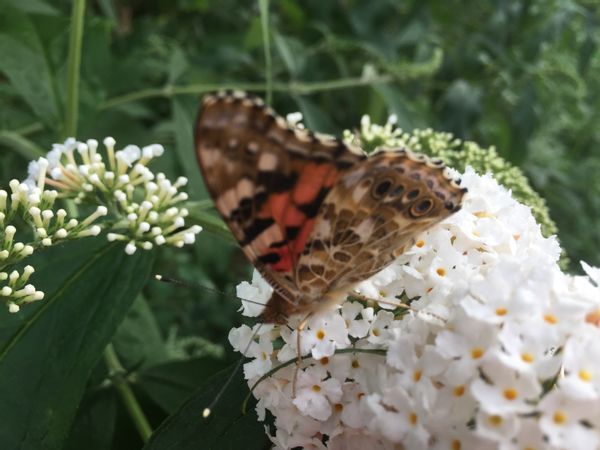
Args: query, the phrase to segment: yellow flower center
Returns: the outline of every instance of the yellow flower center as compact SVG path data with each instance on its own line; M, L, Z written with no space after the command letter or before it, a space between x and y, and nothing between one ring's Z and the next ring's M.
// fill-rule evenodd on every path
M317 393L321 391L321 387L318 385L313 385L311 389L315 392Z
M567 420L568 419L566 413L565 413L562 411L559 410L555 412L553 416L553 421L558 425L560 425L564 424Z
M412 412L409 416L409 420L412 425L415 425L417 422L417 417L416 413Z
M453 391L454 396L459 397L463 396L465 391L465 386L463 385L458 385L460 386L456 386Z
M483 349L479 347L476 347L472 349L471 352L472 359L478 359L482 357L484 353L484 349Z
M421 370L415 370L413 374L413 381L418 382L421 378L422 374Z
M579 377L582 381L589 382L592 380L593 376L591 372L584 369L583 369L579 371Z
M558 319L552 314L547 314L543 317L546 322L552 325L556 324L558 321Z
M528 363L532 363L534 360L534 356L530 353L526 352L521 355L521 359L525 362Z
M444 277L446 274L446 273L445 269L441 268L438 268L436 271L436 272L440 277Z
M515 389L511 388L506 388L503 393L504 397L508 400L514 400L518 397L518 393Z
M490 417L489 415L488 421L490 424L491 425L495 426L499 426L502 424L503 420L501 416L497 415L491 415Z
M417 241L415 245L417 246L415 247L422 248L425 244L426 243L422 240L418 240L420 241Z
M317 339L321 340L325 338L326 334L325 331L320 329L320 330L317 331L316 335Z
M500 307L496 309L496 314L499 316L503 316L507 314L507 309L503 307Z

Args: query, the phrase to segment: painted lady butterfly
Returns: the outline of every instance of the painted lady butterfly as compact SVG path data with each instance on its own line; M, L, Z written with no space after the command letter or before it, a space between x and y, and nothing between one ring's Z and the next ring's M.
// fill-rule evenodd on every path
M347 145L341 140L291 126L258 98L240 92L211 94L205 97L196 123L195 140L198 160L207 186L216 206L249 259L272 286L274 291L261 317L263 322L286 324L290 315L300 313L307 314L330 308L343 301L354 286L387 266L413 243L416 236L459 209L464 191L447 173L441 161L400 149L389 149L366 157L361 150Z

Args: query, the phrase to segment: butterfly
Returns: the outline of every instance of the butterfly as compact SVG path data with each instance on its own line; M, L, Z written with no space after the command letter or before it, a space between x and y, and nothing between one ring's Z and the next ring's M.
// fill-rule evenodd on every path
M195 127L195 145L200 169L216 207L238 242L245 255L273 288L273 293L259 319L267 323L286 324L295 313L307 315L330 309L341 303L356 285L386 267L414 243L416 236L460 209L461 200L466 191L451 177L441 161L403 149L386 149L367 157L360 149L335 138L290 125L259 98L236 90L204 96Z

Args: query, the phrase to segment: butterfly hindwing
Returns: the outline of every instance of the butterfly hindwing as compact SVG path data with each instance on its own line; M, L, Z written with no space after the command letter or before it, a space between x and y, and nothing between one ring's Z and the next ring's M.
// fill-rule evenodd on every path
M218 209L248 258L271 284L285 296L295 289L295 266L310 234L322 203L340 176L364 157L350 151L344 143L338 140L321 138L308 131L289 126L284 119L278 116L259 99L239 93L213 95L205 97L197 122L195 135L197 156L208 189Z

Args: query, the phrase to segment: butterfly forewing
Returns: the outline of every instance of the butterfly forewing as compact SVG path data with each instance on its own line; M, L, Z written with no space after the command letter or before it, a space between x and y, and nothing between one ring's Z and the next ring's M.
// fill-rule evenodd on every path
M198 160L208 189L218 209L248 258L287 300L294 303L295 275L294 268L309 236L323 201L340 176L365 157L352 151L340 140L320 138L308 131L291 127L258 99L239 94L218 94L205 97L197 122L195 135Z

